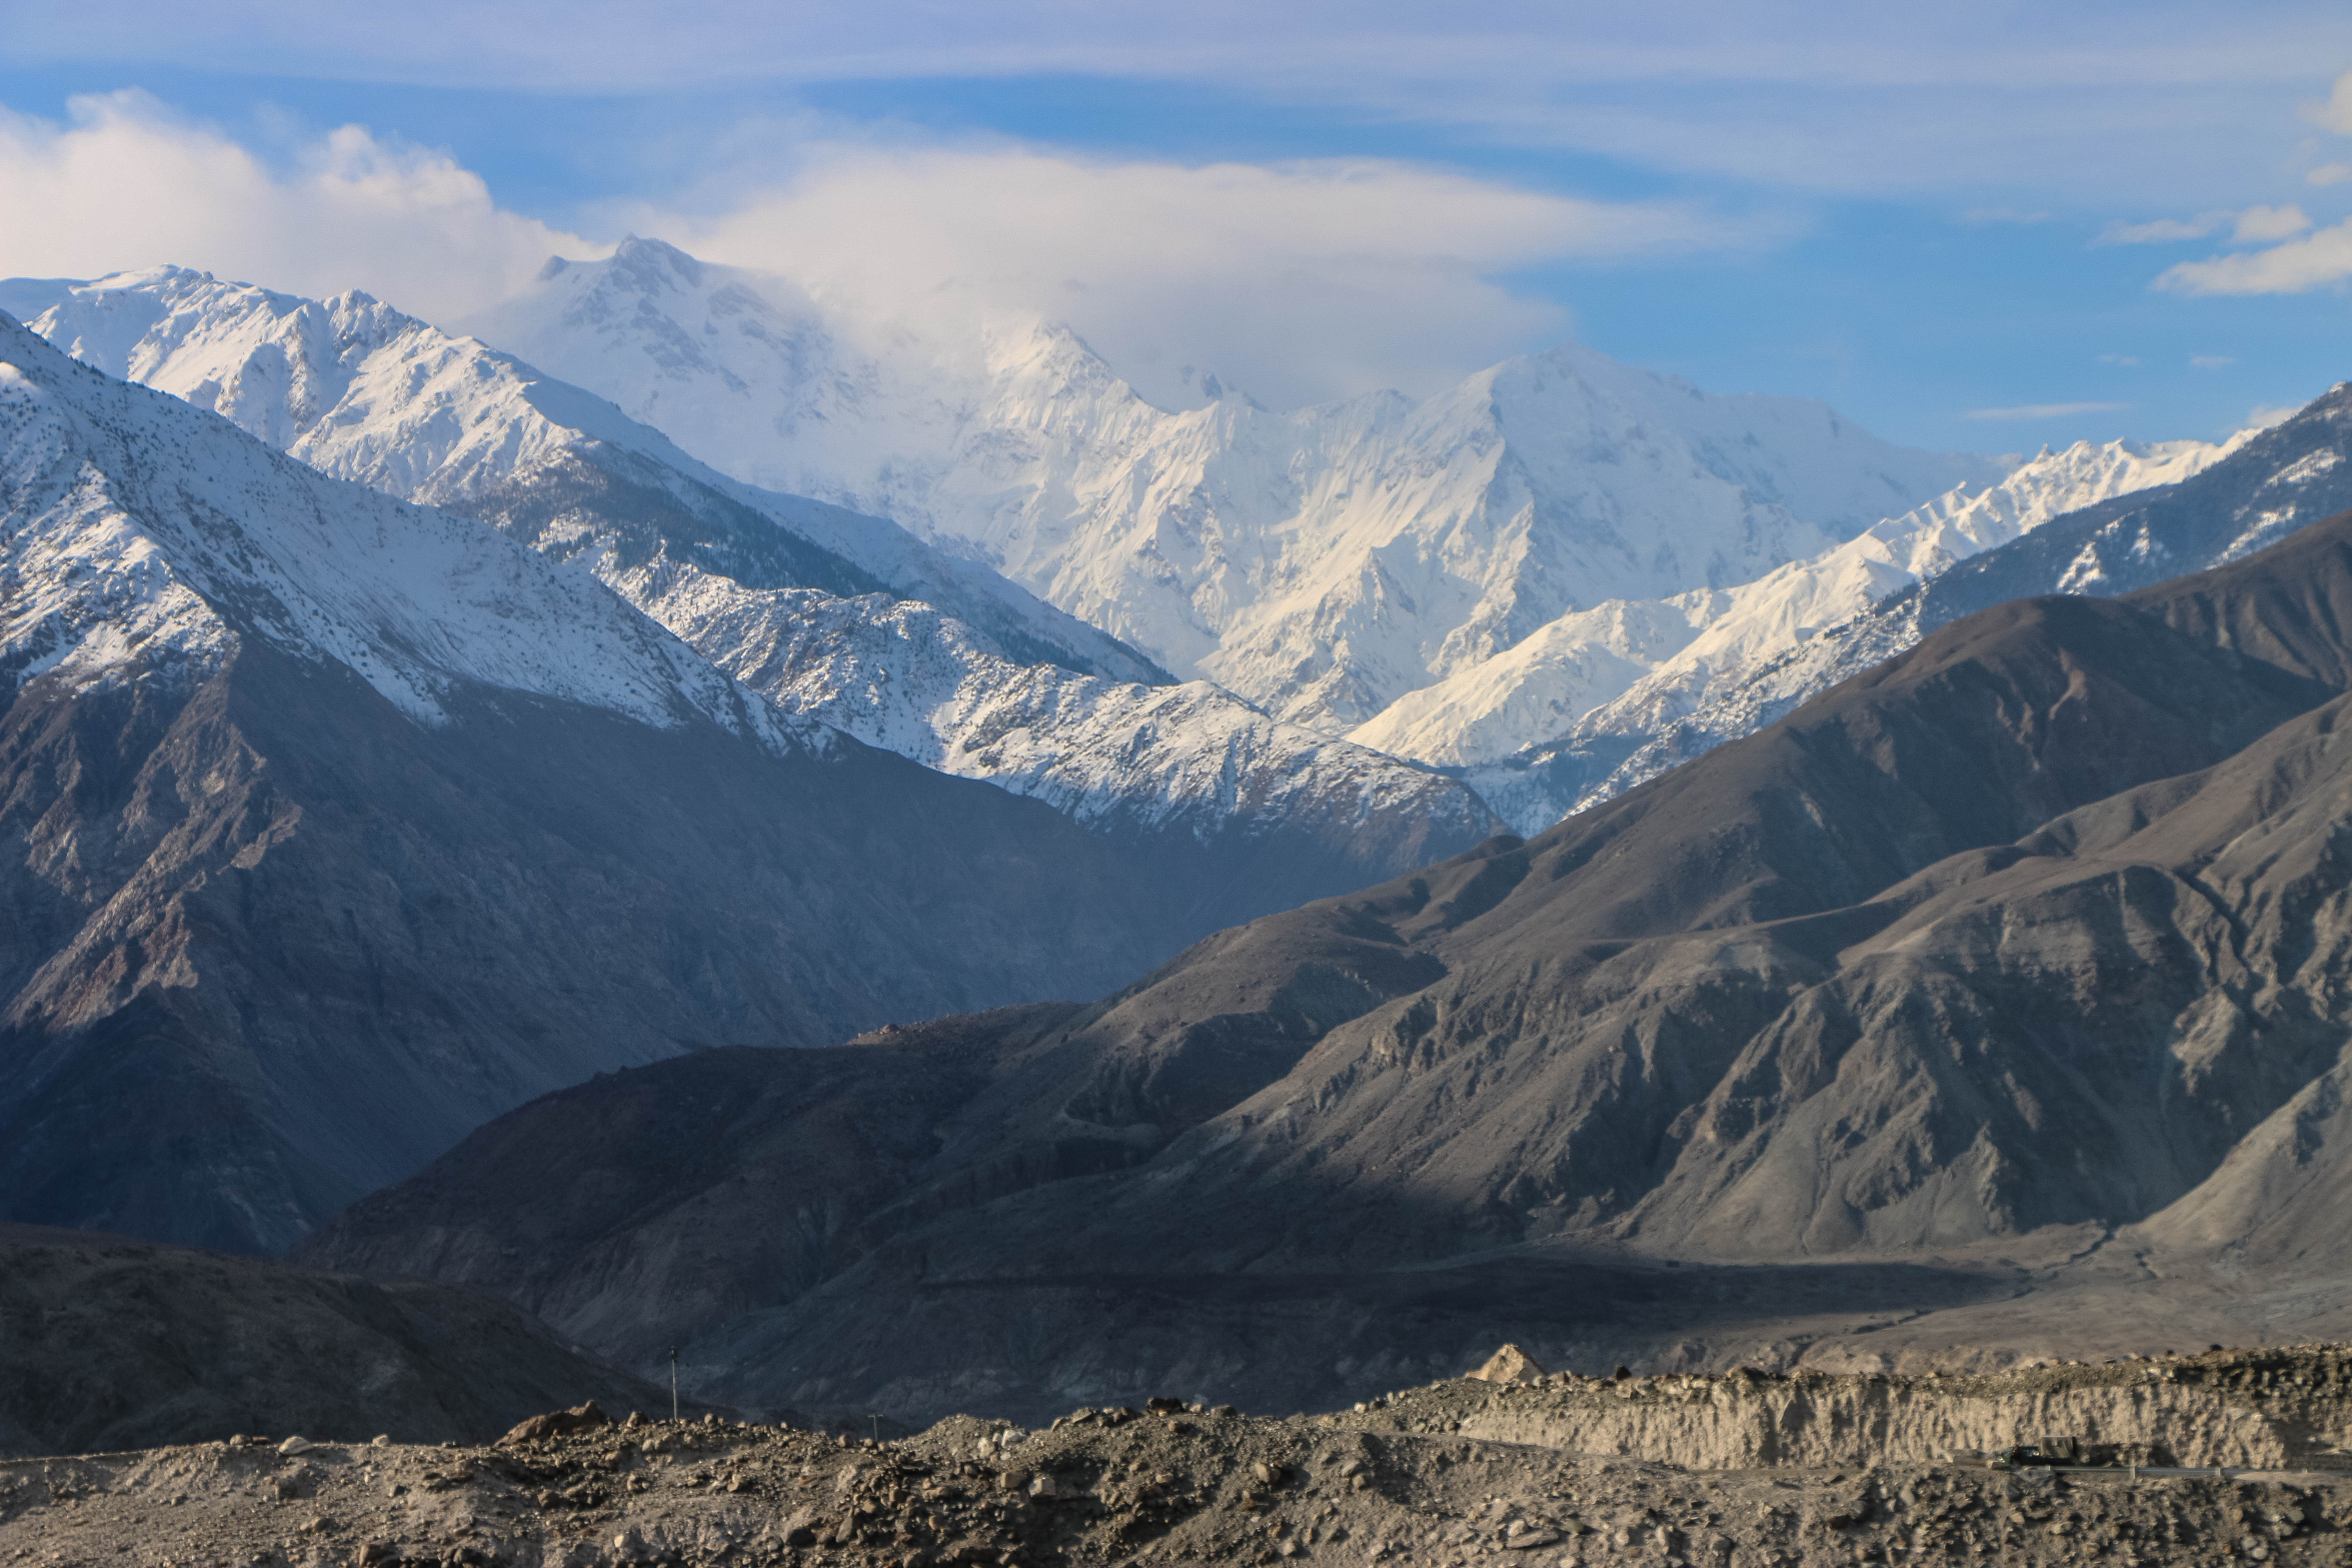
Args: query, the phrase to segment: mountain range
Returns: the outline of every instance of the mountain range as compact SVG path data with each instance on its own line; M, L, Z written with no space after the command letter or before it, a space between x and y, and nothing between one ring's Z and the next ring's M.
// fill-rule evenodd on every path
M1628 1353L1663 1366L1870 1360L1959 1332L1991 1354L2115 1352L2204 1322L2289 1336L2336 1300L2351 1258L2324 1215L2347 1179L2341 1091L2352 955L2342 848L2352 805L2339 737L2352 679L2352 513L2223 565L2114 597L2027 597L1965 615L1772 722L1527 841L1507 837L1402 879L1227 931L1094 1005L994 1013L874 1036L822 1058L719 1052L565 1090L493 1122L408 1183L363 1201L302 1245L305 1262L497 1288L625 1362L684 1335L702 1389L737 1400L880 1408L908 1417L975 1404L1036 1411L1165 1384L1277 1405L1362 1398L1505 1334L1572 1365ZM755 1247L680 1245L680 1238L756 1236Z
M550 263L535 289L462 324L464 329L609 399L737 478L888 516L944 547L971 555L1182 675L1212 679L1281 718L1344 734L1412 691L1494 656L1570 611L1746 583L1965 483L1998 480L2014 460L1910 451L1876 439L1816 402L1760 396L1717 396L1573 345L1496 365L1424 400L1385 393L1279 414L1206 377L1202 406L1166 411L1145 401L1078 337L1042 319L995 319L956 342L862 325L773 278L704 263L658 241L631 238L604 260Z
M1145 658L975 563L942 553L885 520L748 487L712 470L599 399L469 339L451 336L357 294L316 302L169 268L85 283L0 283L0 306L97 369L177 394L326 473L487 521L547 555L579 562L713 662L789 711L933 767L1046 801L1151 867L1156 895L1186 909L1191 935L1385 876L1475 842L1499 825L1470 789L1438 773L1271 718L1207 682L1175 683Z
M1153 409L1066 331L1000 321L970 343L886 342L760 280L638 240L604 262L568 263L461 337L355 294L312 301L177 269L1 287L0 442L5 995L0 995L0 1218L120 1231L500 1296L641 1374L679 1343L701 1394L750 1407L927 1416L970 1403L1022 1414L1178 1386L1259 1403L1341 1400L1433 1373L1500 1336L1559 1361L1861 1360L1958 1321L2063 1340L2053 1315L2310 1322L2347 1267L2323 1219L2339 1187L2347 948L2337 728L2352 678L2352 387L2226 443L2080 446L2021 463L1895 449L1812 403L1706 395L1576 348L1506 363L1424 401L1386 395L1277 416L1218 385L1194 409ZM604 1373L549 1352L539 1384Z
M1561 737L1462 772L1513 822L1549 822L1611 797L1718 744L1746 734L1963 616L2011 599L2051 593L2106 596L2235 560L2352 502L2352 385L2339 385L2283 422L2214 447L2185 442L2145 452L2081 447L2030 464L1942 523L1931 515L1894 520L1821 562L1794 567L1734 592L1762 614L1727 616L1679 656L1580 717ZM2015 505L2039 489L2037 471L2069 468L2082 456L2097 465L2088 482L2060 482L2051 491L2067 504ZM1769 619L1785 605L1804 605L1823 625L1785 630ZM1874 563L1882 541L1902 540L1914 553L1899 571Z
M1159 887L1160 868L1040 803L937 773L775 709L584 572L470 519L328 477L179 398L114 380L0 321L0 567L8 589L0 647L10 702L0 721L0 866L7 935L0 1018L0 1184L11 1219L273 1252L353 1197L405 1173L499 1110L614 1068L716 1044L825 1046L874 1023L1116 985L1182 943L1200 918Z
M2245 442L2081 445L2026 461L1905 453L1797 399L1717 397L1576 348L1501 365L1421 404L1391 395L1277 416L1208 380L1200 409L1154 409L1069 332L1038 321L996 321L966 342L919 342L830 313L779 279L709 266L658 242L632 239L602 262L551 262L532 291L467 324L521 361L355 297L311 302L170 268L81 283L0 283L0 305L101 369L187 395L330 472L489 518L548 551L586 553L607 582L782 705L926 763L1045 798L1087 823L1218 862L1199 903L1209 926L1378 878L1501 819L1529 833L1633 780L1589 761L1753 729L1682 721L1747 710L1734 690L1895 590L2066 513L2193 475ZM983 561L1148 650L1149 658L1015 588ZM775 482L904 520L935 542L859 511L751 487ZM1153 695L1164 666L1214 679ZM1401 826L1420 817L1444 825L1427 839ZM692 458L651 426L685 430Z

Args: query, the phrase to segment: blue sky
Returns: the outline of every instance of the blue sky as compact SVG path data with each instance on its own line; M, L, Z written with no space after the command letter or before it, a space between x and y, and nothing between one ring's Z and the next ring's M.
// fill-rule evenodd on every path
M638 5L171 7L131 0L17 0L0 18L0 272L79 275L171 259L309 293L357 285L446 320L514 287L550 249L584 255L635 228L889 314L974 304L1039 309L1068 319L1150 395L1178 402L1193 364L1280 405L1391 384L1423 393L1496 358L1570 338L1709 388L1820 395L1883 435L1927 445L2012 450L2081 437L2212 436L2352 376L2352 12L2340 5L1947 5L1928 18L1859 5L1473 5L1433 22L1423 6L1055 4L784 7L715 0L686 18Z

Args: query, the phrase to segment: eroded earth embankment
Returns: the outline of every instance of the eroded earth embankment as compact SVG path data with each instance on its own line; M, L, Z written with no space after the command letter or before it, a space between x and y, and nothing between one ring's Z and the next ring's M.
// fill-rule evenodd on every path
M795 1568L1041 1568L1045 1565L1321 1563L1744 1568L1831 1563L2344 1563L2352 1561L2352 1477L2321 1468L2178 1473L2124 1466L2003 1468L1933 1445L1955 1441L2029 1442L2197 1466L2325 1461L2347 1405L2344 1352L2322 1348L2038 1368L1979 1379L1685 1377L1444 1382L1327 1415L1260 1418L1164 1398L1145 1409L1083 1409L1037 1432L960 1415L899 1442L721 1422L613 1422L469 1447L244 1438L167 1449L0 1463L0 1562L285 1564L789 1564Z

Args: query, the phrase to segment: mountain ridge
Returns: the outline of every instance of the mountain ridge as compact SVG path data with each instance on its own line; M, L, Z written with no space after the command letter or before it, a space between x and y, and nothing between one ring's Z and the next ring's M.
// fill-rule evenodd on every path
M656 424L674 420L713 465L744 478L880 511L989 562L1054 603L1146 648L1173 671L1216 679L1278 717L1343 733L1416 686L1509 645L1572 607L1746 581L1971 478L1992 479L2012 464L1895 449L1801 400L1708 395L1572 346L1496 366L1421 403L1390 393L1278 414L1225 389L1201 408L1166 411L1149 405L1068 331L1027 317L982 323L966 339L883 346L782 281L701 262L661 242L632 237L609 259L553 268L535 291L467 321L467 328Z
M242 1250L277 1250L357 1194L398 1177L498 1110L601 1069L717 1043L822 1046L879 1021L1117 984L1180 944L1199 917L1160 889L1171 868L1122 851L1042 804L935 773L772 709L585 573L478 523L323 475L176 397L109 378L13 323L0 323L0 503L13 594L0 632L10 703L0 721L0 874L10 930L0 1023L0 1182L10 1219L110 1228Z
M1179 1369L1230 1394L1340 1400L1414 1364L1415 1343L1497 1321L1555 1342L1589 1335L1687 1367L1792 1355L1793 1324L1845 1356L1847 1330L1906 1313L1983 1326L1987 1300L2064 1343L2050 1312L2285 1312L2352 1263L2319 1247L2261 1300L2209 1275L2211 1236L2337 1191L2341 1003L2352 947L2336 842L2351 808L2339 742L2352 604L2352 513L2237 563L2116 600L2067 595L2012 602L1958 620L1783 719L1528 841L1507 837L1391 883L1223 931L1104 1000L1061 1017L996 1015L868 1038L837 1071L933 1049L960 1062L950 1114L862 1192L873 1203L791 1287L667 1285L635 1226L584 1216L601 1258L630 1261L632 1298L557 1260L521 1294L556 1315L599 1313L599 1342L625 1361L685 1315L698 1386L751 1399L854 1396L912 1416L980 1390L1044 1407ZM405 1186L366 1199L304 1245L308 1260L497 1286L520 1227L571 1212L563 1191L532 1189L526 1158L594 1104L671 1096L669 1068L517 1110ZM726 1131L718 1183L682 1178L641 1212L692 1209L712 1226L758 1226L824 1194L753 1147L801 1124L751 1116ZM2096 1260L2105 1234L2129 1237L2160 1279ZM758 1074L775 1105L794 1065L748 1058L706 1070Z

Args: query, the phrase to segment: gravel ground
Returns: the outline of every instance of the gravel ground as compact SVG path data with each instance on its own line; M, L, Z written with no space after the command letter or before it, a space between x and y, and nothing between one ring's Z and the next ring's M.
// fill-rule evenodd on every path
M2126 1469L1991 1469L1982 1458L1874 1467L1701 1470L1435 1430L1441 1410L1480 1405L1494 1389L1465 1379L1331 1415L1265 1417L1153 1400L1153 1408L1081 1411L1036 1432L960 1415L909 1439L877 1442L719 1421L609 1423L566 1434L468 1447L249 1438L128 1453L0 1462L0 1564L788 1564L794 1568L1170 1568L1211 1563L1590 1568L1625 1563L1696 1568L1873 1563L2352 1564L2352 1478L2332 1474L2137 1475Z

